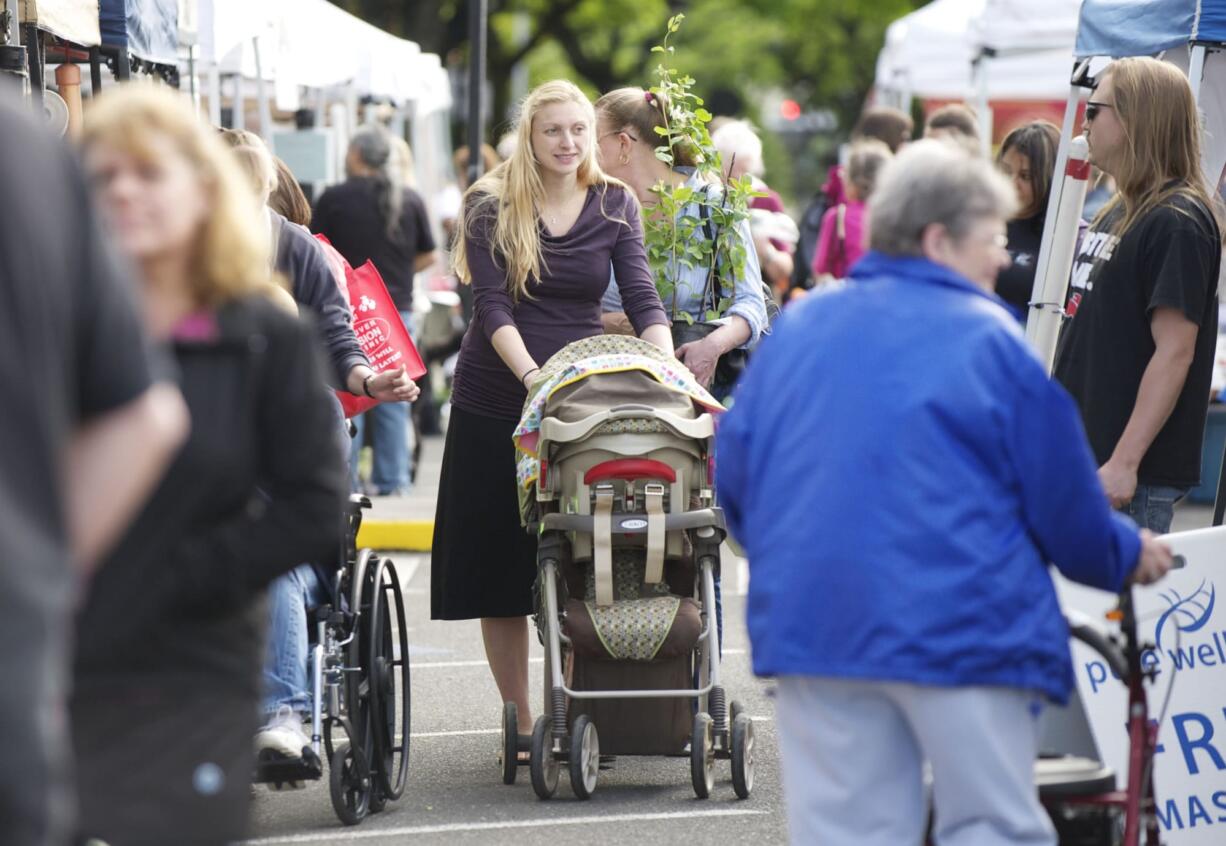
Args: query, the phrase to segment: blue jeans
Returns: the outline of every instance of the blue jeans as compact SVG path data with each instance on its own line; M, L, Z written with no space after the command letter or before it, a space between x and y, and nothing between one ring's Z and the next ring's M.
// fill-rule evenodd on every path
M263 707L266 717L274 715L280 706L287 705L297 712L305 714L311 710L312 695L308 667L310 652L307 610L324 602L324 590L313 567L304 563L271 583L268 594L271 625L264 668L264 698Z
M1147 528L1157 534L1166 534L1170 529L1175 504L1188 493L1189 488L1151 485L1138 485L1133 499L1119 510L1132 518L1140 528Z
M414 433L411 424L411 403L380 403L365 414L355 419L357 434L353 441L351 462L355 483L356 479L357 455L361 448L364 433L368 425L373 440L373 461L370 482L375 492L383 495L407 490L411 484L410 473L410 457L412 452ZM411 327L412 313L403 310L400 314L406 328Z

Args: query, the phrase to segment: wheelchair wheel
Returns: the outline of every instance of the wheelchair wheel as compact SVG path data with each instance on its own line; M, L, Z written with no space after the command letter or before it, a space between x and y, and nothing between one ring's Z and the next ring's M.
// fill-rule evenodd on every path
M368 577L369 602L363 604L364 620L361 630L366 645L361 666L368 682L367 710L373 743L371 770L380 793L388 800L396 800L402 796L408 772L411 706L410 694L409 650L402 592L395 566L391 561L372 559Z
M358 825L369 812L373 786L365 756L360 747L345 743L338 746L330 762L330 794L333 807L339 819L346 825Z

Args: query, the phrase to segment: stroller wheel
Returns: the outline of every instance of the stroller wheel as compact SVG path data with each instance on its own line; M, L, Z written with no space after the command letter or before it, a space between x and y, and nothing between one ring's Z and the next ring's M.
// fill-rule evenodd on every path
M533 730L530 753L530 774L533 787L539 798L543 800L551 798L556 791L559 777L559 766L552 749L552 719L541 715L537 720Z
M696 796L700 799L708 799L714 784L714 766L715 756L713 740L713 721L710 715L705 712L701 712L695 715L690 749L692 783Z
M747 714L738 713L733 722L731 734L731 764L733 787L738 798L747 799L752 791L754 779L754 730L752 720Z
M516 781L518 769L518 709L515 702L505 702L503 711L501 756L502 780L505 785L513 785Z
M596 786L600 761L598 736L595 726L588 715L580 715L574 722L570 743L569 760L569 773L572 790L578 799L585 800L590 798Z

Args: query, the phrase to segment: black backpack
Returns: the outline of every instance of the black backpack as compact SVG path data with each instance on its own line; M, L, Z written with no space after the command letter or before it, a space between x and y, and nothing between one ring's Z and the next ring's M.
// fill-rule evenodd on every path
M790 282L790 289L802 288L807 289L813 287L812 267L823 216L830 206L829 198L824 191L819 191L813 197L798 222L799 237L794 258L794 265Z

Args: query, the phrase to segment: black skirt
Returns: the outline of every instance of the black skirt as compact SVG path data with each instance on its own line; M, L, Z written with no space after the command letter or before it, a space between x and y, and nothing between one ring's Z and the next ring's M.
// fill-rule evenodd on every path
M516 452L511 438L518 421L491 418L452 407L445 444L432 545L431 576L431 619L451 620L530 615L534 610L532 587L536 573L536 541L520 524L516 480Z

